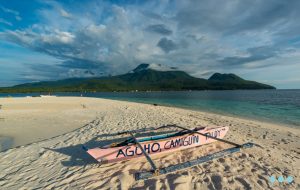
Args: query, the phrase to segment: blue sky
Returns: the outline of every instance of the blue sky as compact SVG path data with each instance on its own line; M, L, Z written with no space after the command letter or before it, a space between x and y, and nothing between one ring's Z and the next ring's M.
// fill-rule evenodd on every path
M0 0L0 86L9 86L22 83L76 77L85 77L122 74L134 68L141 63L155 63L178 68L187 72L193 76L207 78L214 72L229 73L234 73L246 79L259 81L273 85L279 88L300 88L300 1L294 0L287 1L277 0L213 1L209 0L203 1L170 1L166 0L156 1L107 1L67 0L61 1L33 0L29 1L9 0Z

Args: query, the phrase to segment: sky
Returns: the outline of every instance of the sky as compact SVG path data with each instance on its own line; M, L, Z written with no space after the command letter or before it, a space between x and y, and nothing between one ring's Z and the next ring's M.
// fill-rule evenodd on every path
M0 0L0 86L10 86L22 83L52 80L74 77L84 77L114 75L126 73L142 63L154 63L177 68L186 72L195 77L208 78L215 72L226 73L234 73L246 79L270 84L282 89L300 89L300 0L230 0L226 1L216 0L158 0L144 1L116 0L112 1L90 0L66 0L62 1L46 0Z

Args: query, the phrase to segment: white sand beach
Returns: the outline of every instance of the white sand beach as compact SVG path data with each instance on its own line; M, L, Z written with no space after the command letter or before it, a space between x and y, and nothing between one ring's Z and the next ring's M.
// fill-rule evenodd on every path
M0 141L2 148L15 147L0 153L0 189L123 189L256 189L300 189L300 130L283 126L256 121L176 108L95 98L71 97L39 97L35 98L0 98ZM161 126L166 124L177 124L191 129L198 126L220 125L231 127L224 139L239 143L253 142L261 146L249 149L184 170L143 181L134 181L134 172L150 169L150 165L145 158L141 158L110 164L101 165L89 156L82 148L82 144L92 148L123 138L113 134L127 130ZM160 167L183 162L230 146L224 143L217 142L208 145L153 157L155 164ZM283 176L293 176L294 180L291 184L276 182L272 185L268 179L272 175L276 177Z

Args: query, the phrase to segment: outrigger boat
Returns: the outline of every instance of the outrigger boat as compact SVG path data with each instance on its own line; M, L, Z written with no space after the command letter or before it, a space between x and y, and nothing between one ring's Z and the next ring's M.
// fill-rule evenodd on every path
M162 174L165 174L196 165L217 158L222 157L235 152L240 151L241 148L249 148L253 146L253 143L248 143L241 145L228 141L223 139L230 128L226 126L209 128L205 127L189 129L175 125L168 125L157 128L150 128L143 130L143 132L157 130L165 128L175 128L181 130L175 133L158 135L147 137L142 137L138 138L133 134L141 132L141 130L126 131L117 134L119 135L128 134L131 136L124 141L100 147L89 149L83 146L83 149L100 163L110 163L145 156L153 169L150 171L135 173L135 179L138 180L145 179ZM213 154L198 158L197 159L164 168L158 169L149 155L167 153L211 143L216 141L220 141L229 144L234 145L234 148L227 149Z

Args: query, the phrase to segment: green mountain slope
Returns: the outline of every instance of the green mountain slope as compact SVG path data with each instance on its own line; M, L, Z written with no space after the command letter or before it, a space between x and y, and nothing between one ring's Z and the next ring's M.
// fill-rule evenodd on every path
M226 90L227 89L233 90L236 89L275 89L275 87L268 85L260 83L253 81L245 80L234 74L226 74L214 73L208 80L208 81L210 84L210 86L212 86L216 89Z
M145 91L149 90L156 91L181 90L219 90L242 89L275 89L275 87L252 81L245 80L233 74L224 74L216 73L207 80L193 77L182 71L173 70L161 71L155 70L148 67L148 64L142 64L132 71L132 72L121 75L108 77L88 78L74 78L55 81L40 82L34 83L28 83L5 88L0 88L0 92L71 92L94 91L130 91L134 90Z

